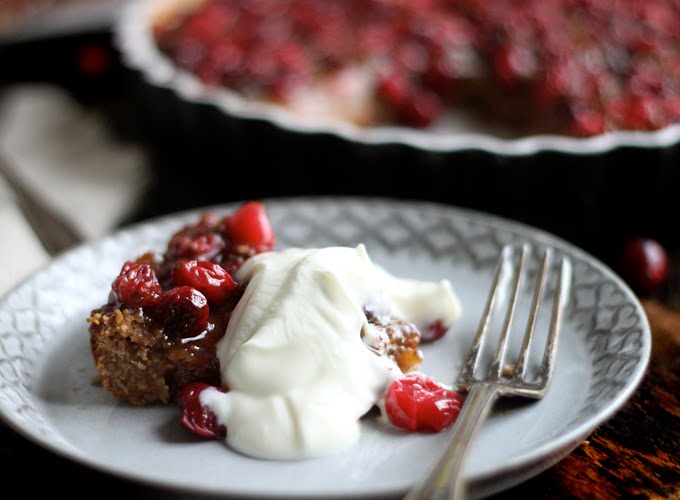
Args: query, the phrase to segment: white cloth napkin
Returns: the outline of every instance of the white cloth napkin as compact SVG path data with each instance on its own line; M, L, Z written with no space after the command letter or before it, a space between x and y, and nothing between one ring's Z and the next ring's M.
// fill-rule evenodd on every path
M114 138L102 115L82 107L60 88L48 85L36 84L13 87L0 94L0 155L6 159L17 177L49 206L73 223L86 240L97 238L109 232L136 208L148 185L150 175L145 155L139 146L121 143ZM8 186L0 178L0 228L4 242L0 247L0 296L33 272L47 264L51 258L45 251L21 213Z

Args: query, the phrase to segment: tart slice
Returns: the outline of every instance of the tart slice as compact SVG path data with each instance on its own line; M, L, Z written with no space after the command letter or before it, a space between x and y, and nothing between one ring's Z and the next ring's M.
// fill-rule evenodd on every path
M215 344L223 335L231 312L240 297L241 288L230 276L248 257L273 248L275 237L263 205L258 202L248 202L227 217L219 218L213 214L204 214L197 223L185 227L171 237L164 254L148 253L125 263L113 283L108 303L92 311L88 319L92 354L104 387L116 398L137 405L144 405L176 399L180 389L190 382L202 382L219 385L219 364L215 355Z
M183 387L196 382L216 386L221 386L220 367L216 353L217 343L224 336L232 312L242 295L246 283L238 283L231 277L250 257L274 248L276 238L263 204L249 201L224 218L206 212L195 224L186 226L171 237L163 253L146 253L133 260L125 262L113 283L108 303L92 311L88 319L91 350L103 386L117 399L139 406L176 401ZM365 328L356 333L375 354L393 359L403 373L417 370L422 360L420 349L421 333L412 323L367 309L365 313L370 331Z

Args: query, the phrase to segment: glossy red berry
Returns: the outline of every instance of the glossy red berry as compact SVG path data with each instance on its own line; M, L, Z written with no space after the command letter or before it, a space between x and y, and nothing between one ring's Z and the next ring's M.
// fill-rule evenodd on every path
M231 296L238 287L236 283L225 269L219 265L208 261L204 261L189 260L180 262L173 268L172 275L172 281L177 286L189 286L194 288L203 294L211 304L216 304L221 303Z
M158 301L157 316L162 326L165 334L170 337L189 338L198 336L208 326L209 308L206 297L199 291L189 286L179 286L163 292Z
M182 389L179 396L179 406L182 412L181 425L195 434L206 437L221 437L225 436L227 431L225 426L220 424L216 416L212 410L206 406L202 405L200 401L200 395L204 390L213 389L222 392L227 392L222 388L213 386L203 383L196 382L189 384Z
M171 259L198 260L210 260L219 255L225 245L224 239L218 234L205 229L198 229L194 231L181 232L175 235L169 243L168 254Z
M385 400L385 408L388 418L395 426L410 431L440 431L451 425L459 414L462 404L460 395L442 386L433 380L421 374L416 373L407 375L391 384L388 390Z
M406 123L412 126L423 128L429 126L439 118L444 110L444 105L441 99L436 93L425 90L421 90L413 95L411 99L400 111L401 119Z
M113 56L110 50L104 46L96 44L89 44L80 48L77 55L77 65L80 72L85 75L93 77L99 77L104 76L111 71L113 64Z
M123 266L118 276L112 284L112 290L117 300L124 306L132 308L139 307L146 307L152 305L158 298L163 291L150 265L127 261Z
M225 218L224 225L225 231L233 244L243 244L251 247L258 251L264 251L269 250L275 246L275 235L270 221L264 206L261 202L252 201L244 204L233 213Z
M649 293L659 288L668 279L670 264L670 259L664 247L656 240L644 237L636 237L627 241L624 245L619 265L620 273L633 289L641 293Z
M439 319L428 324L422 329L421 334L421 338L422 342L426 343L433 342L443 337L447 333L448 329Z

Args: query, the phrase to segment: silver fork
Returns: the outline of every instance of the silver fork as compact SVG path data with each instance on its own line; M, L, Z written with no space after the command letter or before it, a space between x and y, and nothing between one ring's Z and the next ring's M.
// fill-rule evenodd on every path
M497 399L503 396L517 396L539 399L546 393L554 370L559 334L565 308L569 300L572 270L570 259L562 257L557 274L549 330L542 361L534 379L528 380L529 351L543 298L547 278L551 271L553 256L552 248L546 249L539 267L523 340L515 366L506 364L504 359L526 272L528 259L532 251L528 245L523 245L518 258L513 258L517 250L511 246L504 247L494 275L491 289L477 330L457 380L457 385L468 390L463 407L451 431L450 440L441 458L428 473L407 495L406 500L464 499L468 494L463 474L463 466L472 441ZM475 374L482 358L485 340L500 299L509 292L507 306L496 350L486 377L478 378Z

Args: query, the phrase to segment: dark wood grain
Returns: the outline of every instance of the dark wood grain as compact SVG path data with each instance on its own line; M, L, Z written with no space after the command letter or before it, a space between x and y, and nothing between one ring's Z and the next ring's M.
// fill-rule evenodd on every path
M653 343L652 354L646 375L634 395L614 417L600 426L581 446L552 468L515 488L496 496L496 498L513 498L518 495L545 498L680 498L680 313L658 302L646 300L643 304L651 324Z

